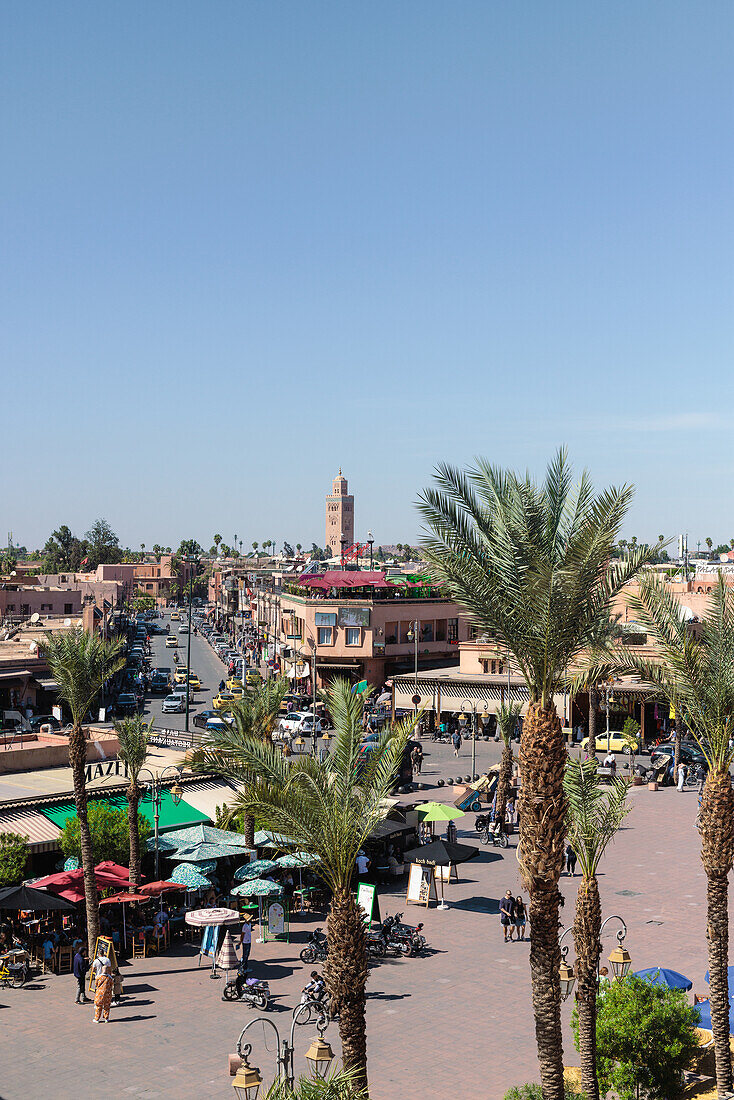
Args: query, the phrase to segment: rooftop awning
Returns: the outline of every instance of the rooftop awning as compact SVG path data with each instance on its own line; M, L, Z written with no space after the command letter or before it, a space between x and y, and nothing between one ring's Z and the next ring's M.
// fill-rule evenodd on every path
M59 686L56 680L52 678L47 678L36 676L34 676L36 683L44 689L47 690L57 690Z
M0 810L0 833L12 832L22 836L28 837L28 846L32 852L56 851L59 847L60 828L34 808Z
M233 802L237 796L237 792L228 784L221 781L211 780L203 780L201 781L185 785L183 796L184 800L196 810L207 815L207 819L214 821L217 808Z
M169 790L164 788L161 792L161 801L159 823L159 832L181 828L209 820L209 814L203 813L185 801L185 795L176 806ZM40 812L62 830L67 819L76 816L76 807L72 800L40 808ZM123 793L111 794L99 799L89 799L90 803L94 801L104 801L114 809L128 811L127 796ZM139 812L153 824L154 814L147 791L139 804Z
M5 680L23 677L29 677L32 675L30 670L14 670L0 671L0 680Z

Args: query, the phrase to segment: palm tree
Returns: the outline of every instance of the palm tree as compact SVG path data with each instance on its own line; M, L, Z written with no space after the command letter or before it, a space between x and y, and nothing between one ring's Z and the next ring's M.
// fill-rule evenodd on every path
M729 770L734 754L729 744L734 735L734 594L719 573L717 585L712 589L698 636L689 629L682 607L660 578L646 574L641 578L638 593L629 597L630 608L653 640L658 655L654 661L618 648L609 650L607 670L634 673L657 686L678 714L680 708L705 757L708 767L700 815L702 859L707 878L707 930L711 1012L715 1051L717 1087L720 1096L732 1090L732 1062L729 1042L728 955L728 877L734 862L734 797ZM599 665L590 674L599 675Z
M511 786L513 761L512 744L512 738L521 710L521 704L503 703L497 713L497 726L503 744L498 777L495 811L495 820L504 823L507 802L509 797Z
M252 777L231 807L232 814L244 811L255 816L264 826L286 839L284 850L303 850L319 858L316 873L327 883L332 895L328 924L329 953L325 969L333 1014L338 1014L344 1066L355 1074L357 1086L367 1088L365 989L368 976L364 919L350 888L357 855L376 825L386 816L383 801L390 792L412 726L403 722L385 732L367 761L360 759L364 695L353 694L349 682L339 677L324 695L336 730L331 754L322 762L310 755L285 759L277 747L267 742L244 738L239 748L241 772Z
M256 557L256 560L260 560L258 558L257 550L258 552L259 542L255 541L253 541L251 545L252 545L254 553Z
M601 788L595 761L569 758L564 779L564 788L568 805L568 839L578 858L582 876L577 896L573 930L576 953L577 1001L582 1087L586 1100L600 1100L597 1076L596 1029L596 1002L598 990L598 967L601 949L601 907L597 877L597 872L602 856L629 810L625 803L628 785L624 779L615 777L609 787Z
M713 541L711 537L707 537L705 540L710 555L713 545Z
M264 1100L368 1100L367 1092L358 1086L355 1075L349 1071L341 1070L324 1078L310 1079L302 1076L292 1087L282 1079L273 1083Z
M232 779L240 783L249 784L252 779L250 772L242 763L244 751L254 745L272 742L272 735L280 714L281 703L289 688L289 683L286 677L270 679L246 689L242 698L234 703L231 709L233 724L226 724L221 730L211 731L206 739L190 757L190 767L197 772ZM243 833L249 846L254 849L255 822L252 815L246 812L243 816Z
M99 912L92 846L87 814L87 797L85 783L86 741L83 725L89 711L107 680L126 664L122 652L125 639L117 639L108 643L97 635L76 628L62 634L47 633L40 647L52 675L59 685L59 696L71 710L72 725L69 737L69 764L72 771L74 797L79 824L89 951L92 957L99 932Z
M300 555L302 549L302 545L301 543L297 543L296 545L296 549L300 557Z
M563 1100L563 1056L560 1014L559 888L566 826L566 801L563 789L566 750L554 698L566 685L566 670L609 622L613 599L647 560L648 549L631 547L625 561L610 557L632 496L632 488L610 489L596 496L586 471L574 489L566 454L562 449L550 464L543 485L480 461L467 473L442 465L437 472L437 488L424 491L419 505L429 529L423 551L437 582L464 610L474 625L496 637L514 657L529 692L529 705L523 728L520 753L522 783L518 807L520 819L519 863L530 898L531 945L530 960L536 1035L544 1100Z
M218 549L221 542L222 542L222 538L221 534L215 534L213 538L215 549L215 554L218 553Z
M127 790L130 852L129 873L132 893L141 881L141 865L140 844L138 828L138 805L140 796L139 777L145 762L149 738L153 723L146 724L139 714L114 723L119 743L118 757L127 766L129 785Z

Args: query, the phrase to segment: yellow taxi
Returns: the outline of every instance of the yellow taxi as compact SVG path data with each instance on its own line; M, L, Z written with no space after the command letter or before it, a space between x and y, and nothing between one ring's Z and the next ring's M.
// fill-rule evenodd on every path
M201 683L200 679L196 673L191 672L188 679L189 687L197 690L201 688Z
M182 684L186 682L187 671L186 667L178 666L174 674L174 682L178 684Z
M235 699L239 700L243 699L244 695L244 688L240 685L235 685L229 690Z
M232 677L226 680L226 689L229 691L233 691L237 688L243 689L242 680L236 677Z
M170 618L172 622L174 621L179 622L181 621L181 617L179 613L177 612L172 612Z
M261 672L257 669L248 669L246 672L245 681L248 686L253 686L259 684L262 680Z
M212 705L215 710L220 711L226 710L235 702L235 698L233 694L228 692L218 692L218 694L214 697Z
M631 751L637 752L639 747L638 743L636 739L630 739L629 743L627 739L622 736L620 731L610 731L609 740L608 745L606 733L596 736L596 755L606 752L608 748L613 752L620 752L626 755L630 755ZM582 739L581 746L582 751L588 751L589 737Z
M178 638L174 635L168 635L165 640L165 648L178 648Z

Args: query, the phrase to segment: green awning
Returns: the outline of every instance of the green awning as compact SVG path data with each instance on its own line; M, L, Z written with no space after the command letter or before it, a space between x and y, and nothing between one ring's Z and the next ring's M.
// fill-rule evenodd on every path
M159 832L186 827L211 820L205 815L182 800L176 806L168 789L162 789L161 794L161 801L159 823ZM75 804L72 800L38 809L41 813L60 828L63 829L67 818L76 816ZM89 798L90 803L94 801L104 801L114 809L127 811L128 804L126 795L122 793L106 795L103 799ZM139 812L149 820L152 828L154 817L154 813L148 793L139 801Z

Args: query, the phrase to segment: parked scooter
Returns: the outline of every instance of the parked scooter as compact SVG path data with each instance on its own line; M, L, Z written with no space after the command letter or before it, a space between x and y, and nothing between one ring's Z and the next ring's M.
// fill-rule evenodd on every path
M226 985L223 991L222 999L226 1001L240 1001L252 1007L256 1007L260 1010L268 1010L270 995L269 982L246 977L247 971L242 975L238 974L237 978Z
M422 933L423 923L413 926L401 922L402 913L397 913L393 916L387 916L383 922L381 930L387 941L397 943L402 954L409 956L413 956L422 952L426 946L426 940Z

